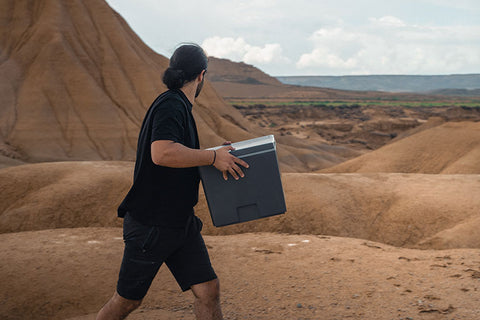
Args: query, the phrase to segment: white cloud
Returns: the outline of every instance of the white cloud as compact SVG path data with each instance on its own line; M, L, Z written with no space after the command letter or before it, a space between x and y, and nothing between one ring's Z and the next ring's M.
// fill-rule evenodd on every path
M282 47L278 44L267 44L263 47L256 47L252 46L248 49L243 58L245 62L250 63L259 63L263 64L267 63L284 61L289 60L282 56Z
M246 42L242 37L236 38L215 36L208 38L203 41L202 46L209 55L221 58L226 58L235 61L242 61L251 64L265 64L282 62L286 62L289 60L283 56L281 46L278 44L266 44L263 46L253 46Z
M370 24L356 29L349 27L332 27L322 28L313 33L309 40L313 47L311 51L301 55L296 64L297 69L307 74L437 74L439 69L446 73L476 73L480 64L480 43L477 38L480 33L480 27L463 27L459 26L439 27L409 25L400 19L392 16L385 16L380 18L370 18Z
M211 37L204 40L201 46L202 46L209 56L213 56L221 58L227 58L238 61L242 59L246 51L246 48L249 46L242 37L236 39L228 37L223 38L216 36L215 37Z
M380 26L393 27L402 27L406 26L405 22L398 18L393 16L384 16L380 18L371 18L369 19L371 22Z
M333 52L326 48L315 48L311 53L303 54L297 63L297 68L320 67L325 67L335 69L342 69L346 70L354 68L357 66L357 62L356 58L352 57L345 60L341 58Z

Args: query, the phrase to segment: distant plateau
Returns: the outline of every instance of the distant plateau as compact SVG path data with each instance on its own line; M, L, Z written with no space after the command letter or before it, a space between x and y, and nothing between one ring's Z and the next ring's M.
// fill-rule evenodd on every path
M364 75L342 76L280 76L276 78L284 84L327 88L344 90L367 91L402 92L432 93L439 94L451 95L480 96L480 74L455 74L453 75Z

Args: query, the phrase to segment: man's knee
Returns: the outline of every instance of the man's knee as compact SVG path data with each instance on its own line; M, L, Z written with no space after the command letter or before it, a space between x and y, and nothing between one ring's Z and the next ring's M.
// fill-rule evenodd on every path
M195 297L205 303L209 303L216 302L219 300L220 294L220 284L218 279L215 279L210 281L199 284L192 286L192 293L193 291Z
M115 300L115 304L121 308L124 312L128 312L129 313L133 311L138 308L141 304L143 300L132 300L124 298L121 296L116 292L115 291L114 300Z
M97 320L118 319L124 319L133 311L138 308L141 304L142 300L131 300L121 297L116 291L113 296L103 307L99 312L96 317Z

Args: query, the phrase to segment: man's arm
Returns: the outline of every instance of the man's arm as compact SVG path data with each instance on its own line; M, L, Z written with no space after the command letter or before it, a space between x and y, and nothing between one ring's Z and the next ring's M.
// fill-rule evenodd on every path
M230 173L237 181L240 177L244 177L244 173L238 165L248 168L248 164L244 161L232 155L229 151L235 149L230 146L226 146L215 151L211 150L206 150L192 149L170 140L156 140L151 145L151 149L152 161L157 165L175 168L183 168L199 166L211 165L213 164L218 170L222 172L225 180L228 178L227 174Z

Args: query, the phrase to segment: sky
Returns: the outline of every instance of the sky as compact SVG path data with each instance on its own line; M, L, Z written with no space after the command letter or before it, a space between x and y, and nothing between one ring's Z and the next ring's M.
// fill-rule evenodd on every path
M413 74L424 75L480 73L480 0L287 0L247 0L243 1L199 0L166 1L160 0L107 0L108 4L118 12L149 47L168 58L181 42L195 42L202 46L210 56L251 64L272 76L323 75Z

